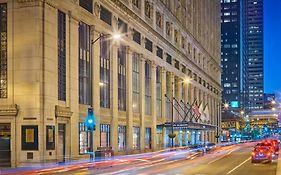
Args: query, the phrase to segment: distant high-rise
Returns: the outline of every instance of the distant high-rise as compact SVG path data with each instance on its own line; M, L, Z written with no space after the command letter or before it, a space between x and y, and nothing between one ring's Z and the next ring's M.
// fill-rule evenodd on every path
M240 21L241 23L240 10L240 0L222 0L221 3L221 57L222 75L221 82L223 89L222 98L224 103L229 103L231 110L240 110L241 102L241 94L240 96L241 88L240 68L241 62L240 45L241 37L240 30L241 26Z
M263 48L263 0L243 0L242 9L242 19L243 33L242 38L243 54L242 52L243 60L243 79L244 105L247 110L263 109L264 80L264 70L263 65L264 61Z

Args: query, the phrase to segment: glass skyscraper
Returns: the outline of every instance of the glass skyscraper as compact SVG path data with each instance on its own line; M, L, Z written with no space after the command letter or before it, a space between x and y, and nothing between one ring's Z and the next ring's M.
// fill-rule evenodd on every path
M244 82L243 86L245 107L248 111L249 110L263 109L264 80L264 68L263 39L263 0L244 0L242 5L243 31L243 40L242 38L243 44L243 62L244 70L243 76Z
M223 103L229 103L231 110L240 110L241 102L241 76L240 71L241 64L240 47L241 35L240 30L241 26L240 21L241 23L240 8L240 0L221 0L221 59L222 75L222 79L221 77L223 91L222 95Z

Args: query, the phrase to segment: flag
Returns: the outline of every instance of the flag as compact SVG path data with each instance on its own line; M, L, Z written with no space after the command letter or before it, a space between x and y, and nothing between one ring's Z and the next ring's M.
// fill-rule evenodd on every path
M193 114L195 118L196 121L198 121L199 117L200 119L201 114L199 110L199 107L197 105L193 105L192 110L193 110Z
M210 122L210 117L209 108L207 104L204 111L204 117L205 115L204 119L205 118L207 122Z

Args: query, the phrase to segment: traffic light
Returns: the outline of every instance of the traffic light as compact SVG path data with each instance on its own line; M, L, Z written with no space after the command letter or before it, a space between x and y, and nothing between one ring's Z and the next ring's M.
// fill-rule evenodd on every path
M88 131L94 131L95 129L95 119L93 111L93 108L88 108L88 113L85 123L86 126Z

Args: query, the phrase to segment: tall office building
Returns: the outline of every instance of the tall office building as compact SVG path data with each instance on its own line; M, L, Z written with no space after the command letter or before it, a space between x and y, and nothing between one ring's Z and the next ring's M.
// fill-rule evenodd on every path
M0 166L4 163L8 166L19 166L27 163L64 161L74 159L87 158L91 146L95 151L99 148L112 148L115 155L146 152L163 149L171 146L196 145L208 142L214 143L220 131L220 110L219 106L221 99L220 70L220 0L214 0L163 0L159 1L145 0L28 0L0 0L0 148L5 148L0 155ZM92 138L85 124L87 109L92 105L95 115L96 129ZM196 100L204 112L196 118L186 111L176 112L175 108L184 110L187 104L196 104ZM118 31L122 36L118 42L111 36ZM174 143L169 136L173 130Z
M242 5L243 31L243 67L244 71L243 76L244 82L243 87L245 107L248 111L252 110L261 109L263 108L264 81L264 70L263 65L264 61L263 48L263 0L244 0Z
M229 103L231 110L235 111L236 110L240 110L241 102L241 85L240 70L241 66L240 47L241 36L240 29L240 23L241 19L240 14L240 0L221 0L221 56L222 78L221 80L223 89L222 96L223 103Z

